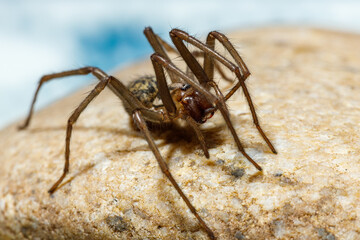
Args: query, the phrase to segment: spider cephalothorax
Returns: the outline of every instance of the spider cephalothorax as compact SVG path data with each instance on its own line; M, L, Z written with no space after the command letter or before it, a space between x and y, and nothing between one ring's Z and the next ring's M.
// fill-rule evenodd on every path
M189 116L194 119L198 123L205 123L207 119L211 118L214 114L215 108L207 99L192 87L188 84L182 84L182 86L173 90L172 93L172 97L174 101L178 108L179 115L184 116Z
M121 99L126 110L146 139L162 171L175 188L211 239L215 239L215 235L198 213L172 176L151 135L147 123L167 124L178 118L184 119L195 132L205 156L209 159L209 154L204 137L199 127L200 124L211 118L215 111L219 110L234 139L236 146L243 156L248 160L260 171L261 168L245 151L231 122L229 112L226 106L226 102L241 86L243 90L251 111L254 123L259 132L270 148L275 153L277 152L261 128L249 93L245 84L245 80L251 74L239 54L225 35L215 31L209 33L205 44L185 32L175 28L169 33L176 50L158 36L149 27L144 29L144 33L155 52L150 58L154 68L155 76L148 76L137 79L127 87L120 81L114 77L108 75L100 69L95 67L88 67L46 75L42 77L35 93L27 119L20 129L24 129L29 125L37 95L43 83L52 79L69 76L91 74L100 81L96 86L74 111L68 120L66 133L65 148L65 163L63 173L50 189L48 193L52 194L58 187L65 177L69 170L70 148L70 141L74 124L82 112L88 105L105 87L109 87L115 95ZM238 81L225 96L222 93L213 79L215 69L226 79L219 65L220 63L236 75ZM189 71L183 72L173 64L166 52L172 52L181 55ZM230 54L234 63L215 51L215 40L219 41ZM184 43L185 42L196 47L198 51L191 52ZM164 71L166 69L172 84L168 84ZM205 60L202 66L198 61L199 56Z

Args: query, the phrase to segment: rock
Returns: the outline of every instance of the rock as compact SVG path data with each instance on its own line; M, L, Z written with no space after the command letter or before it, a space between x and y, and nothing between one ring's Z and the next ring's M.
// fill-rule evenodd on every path
M278 150L278 155L273 155L254 127L243 93L239 90L228 102L232 121L248 154L264 168L263 174L259 173L237 150L234 142L219 112L203 126L211 158L206 159L193 133L188 128L159 129L153 134L159 148L176 180L209 226L219 239L360 239L360 48L358 35L313 29L293 28L270 28L242 31L231 34L230 39L237 46L253 75L246 81L252 96L263 128ZM206 234L160 169L146 142L138 131L133 129L119 99L106 89L84 112L74 128L71 144L70 172L58 190L50 197L47 191L63 172L65 134L67 118L91 88L87 88L36 113L29 128L23 131L17 131L18 122L0 131L0 239L208 239ZM120 71L115 75L125 82L152 71L151 62L147 61Z

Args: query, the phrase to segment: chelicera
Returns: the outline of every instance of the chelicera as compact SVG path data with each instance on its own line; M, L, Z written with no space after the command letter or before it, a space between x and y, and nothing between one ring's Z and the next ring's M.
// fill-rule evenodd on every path
M261 172L261 168L245 151L231 122L229 112L226 106L226 102L235 92L238 88L242 88L250 108L254 124L272 152L277 152L261 128L249 93L244 82L250 74L249 70L236 50L225 35L216 31L209 32L205 44L183 31L178 29L171 30L170 35L175 48L168 44L153 32L151 28L147 27L144 32L155 53L150 56L156 76L147 76L137 79L127 87L119 80L96 67L87 67L46 75L41 78L34 96L29 113L25 122L19 129L24 129L29 125L37 95L42 85L50 80L67 76L93 74L99 81L97 85L79 105L68 119L65 144L65 162L63 173L49 190L50 194L54 193L69 171L70 141L74 124L82 112L88 105L105 87L109 87L115 95L121 99L127 112L132 118L138 129L142 132L162 171L170 181L211 239L215 239L215 235L198 213L171 174L167 165L160 153L148 128L148 124L165 124L170 123L176 119L184 119L195 132L205 156L209 159L209 154L204 137L198 125L203 123L219 110L235 141L237 147L244 157L248 160ZM224 76L219 64L223 65L235 74L237 81L231 89L224 95L213 80L215 68L223 76ZM168 56L168 51L180 54L186 65L188 71L184 72L174 65ZM229 60L215 50L215 40L219 41L230 54L235 63ZM198 49L197 51L190 51L184 41ZM171 84L167 83L164 69L167 71ZM201 56L204 60L202 65L197 61Z

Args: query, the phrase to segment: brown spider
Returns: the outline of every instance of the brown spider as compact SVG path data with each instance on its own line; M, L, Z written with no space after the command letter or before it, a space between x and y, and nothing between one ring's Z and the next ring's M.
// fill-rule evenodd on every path
M261 167L246 153L231 122L229 113L225 103L241 85L251 111L253 121L261 135L274 154L277 152L261 128L259 124L253 104L245 84L246 79L250 73L243 60L225 35L215 31L209 33L205 44L180 29L171 29L170 36L176 48L173 48L153 32L151 28L146 27L144 33L155 52L151 57L156 77L143 77L132 82L128 88L116 78L108 75L100 69L95 67L87 67L42 76L34 96L28 116L25 122L19 129L24 129L29 125L37 95L42 84L52 79L74 75L92 74L100 81L74 111L68 120L66 133L65 154L65 164L63 173L55 184L50 188L49 193L53 194L65 177L69 170L70 142L73 126L82 112L95 97L107 86L121 99L126 110L146 139L162 171L170 181L211 239L215 239L215 235L199 215L179 186L170 172L167 165L156 146L146 123L159 124L169 123L176 119L184 119L192 128L195 132L205 155L209 159L209 155L204 138L198 125L203 123L213 115L216 110L220 111L231 133L240 152L261 172ZM213 79L215 67L223 75L218 63L221 63L236 75L238 81L228 93L224 96ZM165 50L169 52L174 52L180 54L191 72L184 73L171 62ZM236 65L215 51L215 39L219 41L231 55ZM184 41L201 50L192 52L185 46ZM173 84L168 85L164 72L165 68ZM195 58L201 55L204 59L203 68ZM153 104L156 98L161 100L163 104L157 105ZM211 87L215 94L211 93Z

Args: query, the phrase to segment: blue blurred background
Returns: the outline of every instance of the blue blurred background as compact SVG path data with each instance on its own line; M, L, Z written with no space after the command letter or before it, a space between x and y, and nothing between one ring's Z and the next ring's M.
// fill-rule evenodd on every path
M130 1L108 0L99 1L91 0L66 1L42 0L25 1L17 0L0 0L0 129L15 120L25 117L39 79L42 75L89 65L97 66L106 71L112 70L116 67L128 65L135 61L149 57L151 50L142 32L145 26L152 26L155 31L167 40L170 28L177 27L197 36L205 36L208 31L213 30L230 31L234 29L252 28L268 26L302 26L317 27L360 33L360 1L354 0L304 0L300 1L290 0L254 0L250 1L238 0L219 1L205 0L192 0L172 1L146 0ZM46 84L40 93L37 109L89 83L89 78L77 77Z

